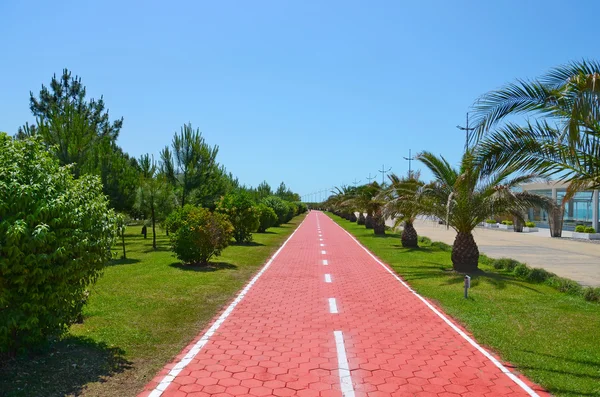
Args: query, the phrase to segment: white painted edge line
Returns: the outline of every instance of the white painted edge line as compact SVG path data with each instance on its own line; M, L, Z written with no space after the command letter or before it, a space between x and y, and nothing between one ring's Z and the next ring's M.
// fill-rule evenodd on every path
M329 274L325 274L324 279L325 277L325 281L326 283L330 283L332 282L331 275Z
M480 352L494 364L503 373L518 385L532 397L541 397L537 393L526 384L489 353L475 341L465 333L450 320L440 312L424 298L415 291L395 273L386 265L382 262L356 239L355 237L330 218L328 219L345 232L348 236L389 273L394 277L405 287L426 305L430 309L463 338Z
M338 314L338 311L336 302L335 298L329 298L328 300L330 313L334 314Z
M325 255L327 253L325 252L327 251L323 250L322 249L321 254Z
M333 331L335 340L338 359L338 369L340 381L341 390L343 397L354 397L355 395L347 358L345 348L343 336L342 331L337 330Z
M323 265L328 265L328 260L322 260Z
M182 359L178 362L152 391L148 397L160 397L162 394L173 381L178 374L189 364L205 345L231 313L237 305L245 296L260 277L264 273L287 244L299 229L307 218L306 217L273 255L263 267L251 280L235 299L219 317L199 340Z

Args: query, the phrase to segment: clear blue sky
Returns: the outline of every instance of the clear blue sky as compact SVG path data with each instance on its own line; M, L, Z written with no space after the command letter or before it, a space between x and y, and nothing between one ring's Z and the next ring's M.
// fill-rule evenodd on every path
M0 77L0 129L14 134L19 126L33 119L28 108L29 90L36 92L64 67L81 76L91 98L103 95L113 118L125 117L118 144L135 157L147 152L157 154L186 121L200 128L209 143L220 145L219 161L243 183L255 186L265 179L275 188L282 180L295 191L304 194L360 180L363 184L369 174L376 175L383 164L397 173L405 173L409 167L402 157L425 149L443 155L455 164L463 149L465 135L454 126L464 123L466 111L478 96L516 78L533 78L554 66L572 60L598 57L597 21L600 5L597 1L325 1L321 0L283 1L114 1L0 1Z

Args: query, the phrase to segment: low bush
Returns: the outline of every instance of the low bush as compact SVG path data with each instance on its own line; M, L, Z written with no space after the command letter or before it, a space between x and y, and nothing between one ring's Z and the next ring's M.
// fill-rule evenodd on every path
M600 287L592 288L594 287L589 287L584 289L583 295L585 300L587 301L594 302L600 302Z
M418 242L421 244L431 245L432 244L431 239L425 236L418 236Z
M537 227L535 226L537 225L533 222L530 221L526 222L525 221L525 226L531 228Z
M243 191L239 191L234 193L230 193L221 198L217 205L216 211L226 215L233 226L234 229L233 236L237 243L246 243L252 241L252 233L256 231L259 227L259 214L252 198L249 193Z
M274 210L263 203L260 203L256 206L259 218L259 223L258 232L263 233L269 228L273 226L277 223L278 219L277 215Z
M545 281L551 277L555 276L554 274L549 272L544 269L540 268L533 268L527 276L527 280L532 282L541 283Z
M87 287L98 279L103 268L111 258L110 248L114 241L117 229L117 217L108 207L109 203L102 191L102 185L98 177L85 176L75 179L69 167L60 167L58 160L51 156L39 139L15 140L0 132L0 352L16 353L46 342L50 336L58 336L64 333L68 327L79 319L88 295Z
M513 225L513 221L509 220L506 220L502 221L503 226L504 225L511 226Z
M582 233L586 232L585 231L585 226L583 225L577 225L575 228L575 232Z
M595 228L590 226L591 227L586 227L584 231L586 233L596 233L596 232Z
M485 222L488 224L495 224L497 223L495 219L487 219Z
M219 256L222 250L228 246L233 234L234 230L233 226L226 215L221 213L213 213L204 208L196 207L187 204L186 206L175 211L167 218L166 225L171 233L170 238L173 251L178 259L185 264L197 265L206 265L213 256Z
M308 211L308 208L306 204L301 202L296 202L295 204L297 207L297 214L295 215L299 215Z
M503 269L512 272L519 263L519 262L513 259L507 258L501 258L494 260L493 265L494 269Z
M531 269L527 266L524 264L519 263L514 269L514 274L519 277L525 278L528 277L531 271Z
M576 282L572 280L556 276L553 276L546 280L546 284L551 286L559 291L567 293L576 295L582 293L582 287Z

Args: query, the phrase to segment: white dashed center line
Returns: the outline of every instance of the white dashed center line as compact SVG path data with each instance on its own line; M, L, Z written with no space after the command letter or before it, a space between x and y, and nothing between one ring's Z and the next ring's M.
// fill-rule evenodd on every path
M325 274L325 281L326 283L330 283L332 282L331 275L329 274Z
M335 298L329 298L329 307L330 313L335 314L339 313L338 312L337 306Z
M328 265L328 260L323 260L322 259L323 265Z
M325 252L327 251L323 250L322 249L321 254L325 255L327 253Z
M343 397L354 397L355 395L348 363L345 348L343 336L342 331L334 331L334 334L338 359L338 369L340 381L341 391Z
M322 243L321 242L320 246L323 247L326 245Z

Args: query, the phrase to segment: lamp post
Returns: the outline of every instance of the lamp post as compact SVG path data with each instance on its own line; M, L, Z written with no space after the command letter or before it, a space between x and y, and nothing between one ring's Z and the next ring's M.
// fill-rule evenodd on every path
M469 128L469 122L468 113L467 111L466 118L466 127L464 127L457 125L456 127L461 130L466 131L465 151L466 152L468 151L469 141L469 135L470 131L474 131L476 129L474 128Z
M402 157L409 162L409 167L408 176L410 180L412 178L411 163L416 158L411 156L411 149L409 149L409 157Z
M382 187L384 184L384 178L386 173L390 171L391 171L392 167L388 168L390 169L385 170L385 166L383 164L381 170L377 170L381 173L382 173Z

